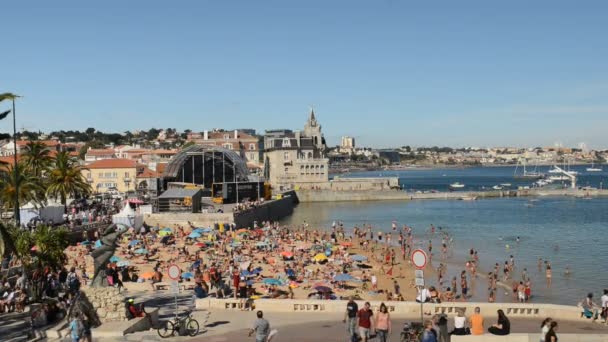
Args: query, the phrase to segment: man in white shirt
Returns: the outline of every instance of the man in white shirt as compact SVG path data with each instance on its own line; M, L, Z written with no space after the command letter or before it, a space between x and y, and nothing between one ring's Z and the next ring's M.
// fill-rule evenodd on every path
M603 295L601 297L601 302L602 310L601 315L605 320L605 322L608 321L608 289L604 289L603 291Z
M430 298L430 291L426 288L422 288L422 290L418 290L418 294L416 298L416 302L427 302Z

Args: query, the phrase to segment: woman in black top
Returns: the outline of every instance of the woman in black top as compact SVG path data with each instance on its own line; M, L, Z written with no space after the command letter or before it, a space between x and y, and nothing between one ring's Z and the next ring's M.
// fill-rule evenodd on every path
M552 321L550 325L550 328L546 335L545 334L544 341L547 342L557 342L558 340L558 338L556 334L556 330L558 326L558 324L556 321Z
M502 309L497 311L498 315L498 319L497 324L492 325L488 330L491 334L498 335L506 335L510 334L510 322L504 313Z

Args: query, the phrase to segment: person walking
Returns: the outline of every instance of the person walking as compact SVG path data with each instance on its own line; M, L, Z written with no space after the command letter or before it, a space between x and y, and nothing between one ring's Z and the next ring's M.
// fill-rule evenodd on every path
M388 341L388 337L390 334L392 329L390 315L386 306L384 303L381 303L379 310L375 318L375 328L377 337L380 342L384 342Z
M257 311L257 318L254 322L253 326L250 330L248 336L252 336L255 333L256 342L267 342L270 332L270 325L267 320L263 318L263 311Z
M556 331L558 327L558 323L555 321L551 321L548 332L547 333L544 337L544 341L547 342L556 342L558 341L558 337L557 336Z
M552 323L552 319L548 317L543 320L541 324L541 335L540 342L545 342L545 337L548 332L549 332L551 321Z
M372 329L372 319L373 313L369 306L371 306L369 302L365 302L364 308L360 309L357 313L358 323L359 334L362 342L367 342L370 338L370 332Z
M497 311L498 317L497 323L491 326L488 330L491 334L496 335L509 335L510 333L510 322L502 310L498 309L500 310Z
M422 335L421 342L437 342L437 333L433 328L433 322L429 320L427 320L424 325L425 329L423 331Z
M73 318L69 326L70 334L72 341L73 342L78 342L82 340L84 336L84 327L81 314L76 314Z
M352 341L358 341L357 328L357 314L359 309L357 304L354 300L352 296L350 296L347 305L343 322L346 323L346 327L349 337Z

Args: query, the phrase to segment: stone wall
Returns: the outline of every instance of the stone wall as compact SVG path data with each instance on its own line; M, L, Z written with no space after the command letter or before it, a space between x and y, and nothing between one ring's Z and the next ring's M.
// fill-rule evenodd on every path
M298 202L295 192L291 191L283 194L283 198L264 203L257 207L246 210L235 214L234 219L235 223L238 228L249 227L253 226L254 221L260 223L264 221L276 221L288 216L293 213L294 204Z
M102 323L116 321L125 321L127 320L125 312L125 297L117 288L111 287L96 288L86 287L82 287L82 290L95 309L99 318Z

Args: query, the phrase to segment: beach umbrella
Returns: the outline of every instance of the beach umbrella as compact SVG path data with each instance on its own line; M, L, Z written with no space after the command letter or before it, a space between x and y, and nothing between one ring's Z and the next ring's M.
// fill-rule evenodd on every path
M110 259L110 262L116 262L120 261L120 258L114 255L114 257L113 255Z
M168 227L164 227L166 228L163 228L159 231L165 231L172 232L172 229Z
M319 253L313 257L313 260L318 262L321 261L327 260L327 256L326 255L322 253Z
M102 244L100 240L97 240L94 245L95 249L96 248L102 247Z
M201 237L201 234L197 232L193 232L189 234L188 237L193 239Z
M137 249L134 253L139 254L147 254L148 252L148 250L143 248L139 248L141 249Z
M352 281L357 279L355 278L349 274L339 274L334 277L335 282L336 281L342 282L347 281Z
M193 274L190 272L184 272L186 273L182 273L181 278L187 279L191 279L193 278Z
M140 275L140 278L145 279L150 279L154 276L155 272L151 271L147 272L145 272Z
M326 293L332 292L332 289L326 286L317 286L313 289L319 292Z
M130 262L126 260L120 260L122 261L118 261L117 264L118 267L125 267L130 265Z
M129 242L129 246L133 246L139 243L141 241L139 240L133 240Z
M282 256L286 258L291 258L295 255L291 252L289 251L283 251L282 253L281 251L281 256Z
M236 232L237 234L245 232L249 233L249 230L244 228L240 228L242 229L238 229Z
M159 232L159 236L163 237L166 236L172 235L172 232L170 231L165 231L163 230Z
M346 247L350 247L354 244L351 243L353 242L347 241L340 243L341 246Z
M200 247L201 247L201 248L206 246L207 244L203 242L199 242L195 244L195 246Z
M279 279L271 278L265 278L264 280L263 278L263 283L267 285L282 285L282 283Z
M352 255L350 258L354 261L361 262L366 261L369 259L366 256L362 255Z

